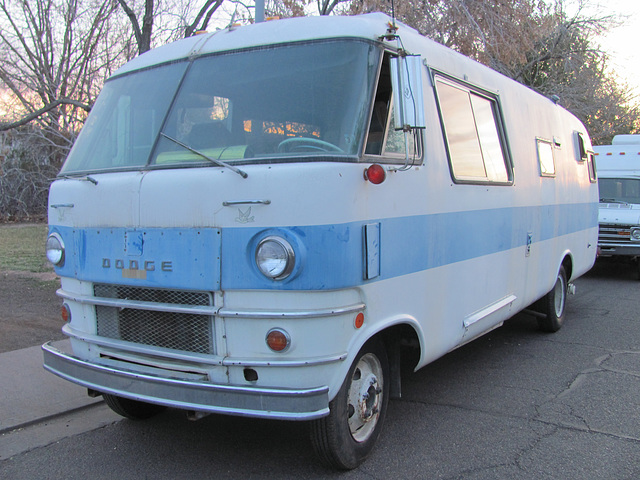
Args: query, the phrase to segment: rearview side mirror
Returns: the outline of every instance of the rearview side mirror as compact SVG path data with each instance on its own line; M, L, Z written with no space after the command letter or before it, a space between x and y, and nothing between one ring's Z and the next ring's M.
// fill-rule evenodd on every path
M395 128L398 130L405 130L425 128L425 121L423 105L422 78L422 64L420 55L406 55L391 58L391 79L392 85L395 115Z

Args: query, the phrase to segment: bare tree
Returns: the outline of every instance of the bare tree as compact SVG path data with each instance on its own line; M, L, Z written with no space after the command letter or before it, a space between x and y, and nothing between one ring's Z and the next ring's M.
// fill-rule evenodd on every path
M185 38L191 36L196 32L206 30L213 15L223 3L223 0L206 0L203 6L198 12L191 23L185 26L184 35Z
M0 0L0 91L6 104L0 121L0 137L3 146L0 158L0 220L11 218L27 218L45 214L48 184L55 175L72 144L106 77L127 59L130 44L125 31L112 21L117 4L112 0L100 0L82 3L78 0Z
M346 3L350 0L316 0L317 6L318 11L320 15L329 15L334 12L337 6L342 3Z
M178 1L174 2L170 0L163 2L159 0L144 0L143 4L139 6L135 5L131 0L116 0L128 18L132 28L138 49L138 54L142 54L151 49L155 39L161 42L173 40L179 37L188 37L200 30L205 30L214 14L222 4L224 0L204 0L201 8L197 11L189 4L185 5Z
M640 113L637 101L630 93L630 89L607 69L607 55L596 46L597 36L620 23L610 14L585 14L586 0L579 0L577 12L571 17L566 13L566 0L551 2L535 0L404 0L395 2L393 12L397 18L431 38L487 65L547 96L558 95L562 104L584 122L595 143L608 142L615 133L631 133L640 129ZM392 14L392 5L386 0L354 0L341 11L347 14L381 11Z
M138 53L141 54L151 49L151 41L154 19L154 0L145 0L144 5L144 11L142 15L142 21L139 23L137 13L129 6L125 0L117 0L122 9L128 17L133 29L133 31L138 48Z
M0 123L0 130L5 130L34 121L53 145L69 147L82 123L114 61L122 56L110 41L110 16L116 7L112 0L106 0L90 6L80 5L80 0L0 0L0 19L4 27L0 31L0 51L4 59L0 66L0 82L11 94L20 108L14 114L12 118Z
M0 222L15 220L40 220L45 218L49 185L59 170L59 166L39 161L41 157L48 155L50 147L47 143L39 140L43 140L43 136L34 136L33 131L38 129L32 125L13 129L7 132L0 132L0 140L5 148L0 149Z

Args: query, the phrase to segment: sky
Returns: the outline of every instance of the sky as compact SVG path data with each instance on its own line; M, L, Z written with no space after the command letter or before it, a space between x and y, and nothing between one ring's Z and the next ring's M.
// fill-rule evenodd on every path
M621 18L625 25L614 28L598 40L603 50L610 55L610 67L633 91L640 101L640 0L614 0L607 3L600 1L599 12L605 14L609 13L626 16L626 18Z

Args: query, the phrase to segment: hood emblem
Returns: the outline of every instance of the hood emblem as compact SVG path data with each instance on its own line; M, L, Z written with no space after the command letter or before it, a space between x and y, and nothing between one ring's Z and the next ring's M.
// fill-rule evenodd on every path
M235 220L239 223L244 224L254 222L254 216L251 216L251 207L250 207L245 211L244 212L239 207L238 212L238 216Z

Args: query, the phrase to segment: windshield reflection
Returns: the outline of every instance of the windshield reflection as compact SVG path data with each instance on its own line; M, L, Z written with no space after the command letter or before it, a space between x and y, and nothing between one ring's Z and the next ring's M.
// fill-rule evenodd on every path
M187 75L170 114L163 128L163 133L216 160L229 161L289 156L340 155L356 155L360 142L377 60L377 54L371 45L361 42L334 42L299 44L203 58L196 60ZM161 137L151 162L158 165L202 161L197 155L178 148L174 142Z
M381 50L368 42L355 40L334 40L275 46L197 58L192 62L178 62L130 74L108 81L60 174L64 175L87 172L215 163L256 163L324 157L353 161L361 149Z

